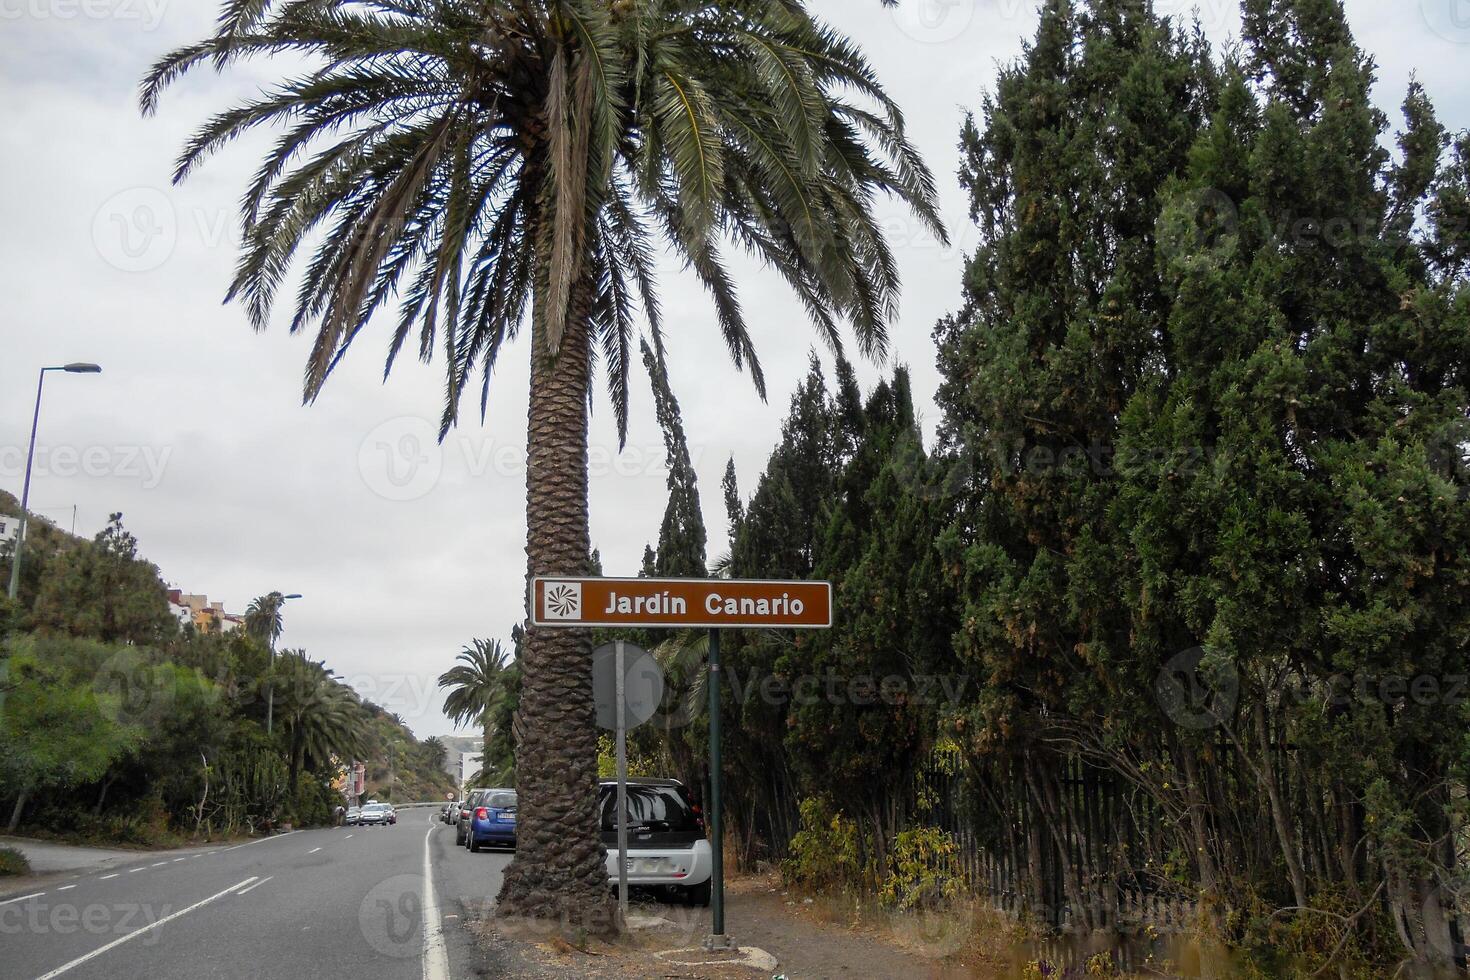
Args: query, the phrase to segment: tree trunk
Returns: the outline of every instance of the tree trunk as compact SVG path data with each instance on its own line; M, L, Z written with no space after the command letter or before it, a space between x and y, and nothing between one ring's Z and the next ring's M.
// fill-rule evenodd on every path
M100 815L105 802L106 795L110 787L116 779L116 775L109 775L103 779L100 791L93 810L93 816Z
M567 929L606 934L615 927L595 805L598 790L596 729L590 665L590 636L584 630L534 628L528 622L519 713L526 737L517 747L516 783L520 798L516 854L506 871L498 902L502 916L556 920ZM527 514L528 597L531 577L542 575L585 575L590 561L587 497L588 402L590 390L589 325L592 285L584 281L575 286L559 353L551 357L542 310L534 316L528 436Z
M1308 904L1308 895L1305 874L1301 865L1291 821L1282 800L1273 762L1265 706L1259 705L1255 714L1255 728L1261 756L1260 777L1266 791L1270 806L1270 811L1297 906L1304 909Z
M1198 868L1201 890L1214 896L1219 891L1219 883L1211 848L1210 836L1205 823L1207 807L1202 794L1197 763L1190 747L1181 745L1178 750L1179 757L1182 761L1185 775L1185 792L1188 809L1188 820Z
M24 808L29 799L30 791L30 787L26 787L21 790L17 799L7 826L7 833L14 833L18 827L23 813Z

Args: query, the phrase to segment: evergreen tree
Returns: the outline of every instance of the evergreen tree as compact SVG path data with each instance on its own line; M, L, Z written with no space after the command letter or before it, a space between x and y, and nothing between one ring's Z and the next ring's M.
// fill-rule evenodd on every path
M1029 796L1067 863L1062 876L1068 906L1090 920L1107 900L1092 889L1113 870L1099 843L1068 836L1056 745L1083 751L1169 817L1190 874L1223 915L1228 938L1254 947L1263 970L1319 969L1326 950L1366 970L1400 956L1441 967L1456 943L1443 895L1463 857L1452 843L1467 771L1466 704L1383 695L1382 678L1451 678L1467 671L1470 510L1464 496L1470 306L1465 284L1466 140L1451 146L1422 87L1410 86L1396 154L1383 141L1388 121L1372 104L1373 62L1354 45L1338 0L1245 0L1242 47L1215 65L1199 41L1134 3L1097 1L1082 7L1059 1L1046 7L1035 41L965 132L965 177L985 240L967 270L965 309L939 327L943 444L970 486L942 546L962 596L960 652L982 670L971 751ZM1145 697L1196 647L1189 674L1218 688L1206 712L1184 719L1167 698ZM1251 917L1259 908L1312 910Z
M651 381L658 420L663 433L666 450L668 499L652 568L655 576L701 578L706 574L706 536L697 485L697 477L690 458L677 400L669 384L666 366L661 355L645 341L641 345L644 363Z
M107 526L90 542L57 551L47 564L31 618L36 628L93 637L109 642L154 643L177 631L177 623L168 611L166 594L156 566L139 558L136 538L122 526L122 514L113 513Z
M941 714L952 707L944 694L963 695L955 672L950 638L956 627L954 602L933 545L949 505L914 482L926 469L907 371L899 367L891 382L880 383L850 418L856 384L844 378L836 404L854 448L839 476L814 575L834 582L834 628L800 639L797 673L813 679L812 695L794 702L785 739L803 788L868 825L864 839L880 873L888 870L886 855L890 842L913 816L912 776L936 742Z

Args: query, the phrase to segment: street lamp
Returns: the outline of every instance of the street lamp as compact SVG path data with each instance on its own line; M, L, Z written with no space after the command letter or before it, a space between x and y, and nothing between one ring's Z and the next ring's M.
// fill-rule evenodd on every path
M76 362L61 366L43 367L40 371L24 480L20 515L15 546L12 557L8 596L11 601L16 600L18 594L23 546L27 531L28 519L28 500L44 380L47 372L56 371L77 374L99 374L102 369L97 364Z
M273 697L274 693L273 678L274 664L276 653L275 647L276 639L275 632L272 628L269 633L270 666L271 678L268 689L267 735L271 734L273 729ZM272 616L278 615L282 603L289 600L299 599L303 597L300 593L285 594L273 593L271 597L273 601Z

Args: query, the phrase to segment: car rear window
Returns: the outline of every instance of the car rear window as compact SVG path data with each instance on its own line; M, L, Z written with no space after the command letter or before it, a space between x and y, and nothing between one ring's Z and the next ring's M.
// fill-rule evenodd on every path
M513 808L517 806L517 796L513 793L499 793L489 795L482 804L488 807L500 809Z
M690 832L699 830L691 808L678 787L629 785L627 789L627 801L630 825L645 825L658 832ZM617 827L616 787L605 784L602 788L601 817L603 831L615 831Z

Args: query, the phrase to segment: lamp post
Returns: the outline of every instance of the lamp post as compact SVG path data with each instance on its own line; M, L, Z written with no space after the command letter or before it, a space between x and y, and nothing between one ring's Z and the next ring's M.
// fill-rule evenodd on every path
M273 622L269 634L270 666L271 676L268 687L267 735L271 735L273 727L273 700L274 692L273 675L276 652L276 633ZM287 594L274 593L270 597L273 601L272 618L279 616L281 606L285 601L303 598L301 594L297 593Z
M8 596L13 602L18 595L23 546L28 528L28 500L44 381L47 372L58 371L77 374L101 374L100 366L89 363L72 363L61 366L44 367L40 369L23 488L20 515L15 546L12 556Z

